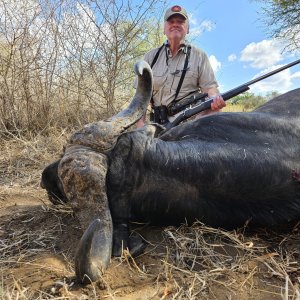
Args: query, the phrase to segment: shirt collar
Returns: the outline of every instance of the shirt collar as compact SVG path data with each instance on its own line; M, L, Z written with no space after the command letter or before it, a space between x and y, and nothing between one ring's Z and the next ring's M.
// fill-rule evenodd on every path
M180 47L179 52L183 52L185 48L186 47L190 44L185 40L181 43ZM164 44L165 44L166 50L168 57L172 57L172 55L170 51L169 46L168 40L166 40Z

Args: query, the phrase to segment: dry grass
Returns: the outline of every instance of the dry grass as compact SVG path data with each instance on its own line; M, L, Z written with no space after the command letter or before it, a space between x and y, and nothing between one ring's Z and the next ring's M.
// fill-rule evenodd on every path
M243 112L250 111L250 109L245 109L245 106L242 104L233 104L229 102L227 102L226 105L227 106L222 109L223 112Z
M66 143L66 140L69 135L68 132L51 129L47 136L40 134L33 137L22 138L14 135L7 135L1 139L0 148L1 153L0 160L0 182L1 186L11 186L15 185L26 186L38 186L40 179L41 170L45 167L45 165L55 160L63 152L63 147Z
M281 235L272 232L246 235L241 231L227 231L211 228L196 222L192 227L183 226L179 228L168 228L164 230L171 243L168 257L164 262L167 276L172 276L177 283L177 297L187 299L198 299L214 293L214 286L221 286L230 293L258 291L267 294L272 294L280 299L300 299L299 289L300 251L298 247L299 240L297 235L298 227L294 227L294 233ZM264 290L259 290L258 278L263 281L265 286Z

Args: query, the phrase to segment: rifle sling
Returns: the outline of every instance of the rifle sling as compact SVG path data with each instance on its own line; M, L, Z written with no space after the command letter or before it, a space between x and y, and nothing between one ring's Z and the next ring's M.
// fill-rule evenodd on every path
M189 58L191 50L191 46L190 45L187 47L185 61L183 70L182 71L181 77L177 87L174 99L172 102L175 102L179 93L184 79L186 74L189 60Z
M150 69L152 69L156 62L158 58L160 53L164 46L164 43L162 46L161 45L155 55L150 67L152 68ZM151 105L151 107L155 107L154 106L153 96L152 96L150 101Z
M150 67L151 67L151 70L152 68L156 62L163 47L164 47L164 43L162 46L161 45L155 55Z

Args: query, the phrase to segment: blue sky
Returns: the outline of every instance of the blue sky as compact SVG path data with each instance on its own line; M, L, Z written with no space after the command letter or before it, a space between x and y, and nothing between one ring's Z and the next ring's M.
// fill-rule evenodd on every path
M169 2L168 7L177 4L185 7L188 12L190 19L190 38L195 45L203 49L209 56L220 86L220 91L224 92L251 80L256 77L300 58L300 55L297 56L290 53L283 53L283 49L284 45L278 41L272 40L267 34L264 24L259 20L263 18L261 11L261 5L255 1L245 0L203 0L199 1L183 0L181 1ZM263 95L268 92L275 91L282 93L300 86L300 64L299 64L250 87L250 92Z

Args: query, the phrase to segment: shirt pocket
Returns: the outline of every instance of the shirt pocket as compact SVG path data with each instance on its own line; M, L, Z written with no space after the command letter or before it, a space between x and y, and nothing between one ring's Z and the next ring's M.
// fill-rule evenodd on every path
M187 70L180 90L180 94L186 94L199 89L198 75L199 74L195 72L190 70ZM182 75L182 72L177 73L179 74L175 74L174 79L172 86L172 92L174 92L175 93L179 84L180 79Z
M154 93L157 92L162 89L163 86L165 85L167 76L167 72L162 70L153 70L153 89Z

